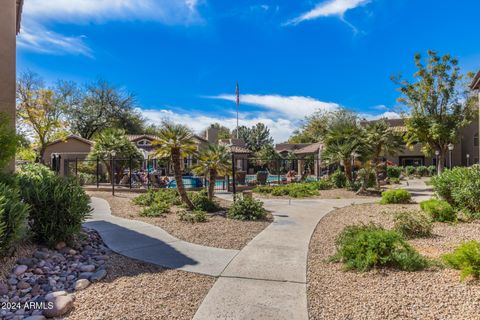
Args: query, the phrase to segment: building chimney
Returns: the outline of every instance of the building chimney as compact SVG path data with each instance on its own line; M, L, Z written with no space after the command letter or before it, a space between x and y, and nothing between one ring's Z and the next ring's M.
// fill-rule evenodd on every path
M219 130L212 125L212 126L209 127L206 132L206 138L209 143L214 144L218 144L218 134Z

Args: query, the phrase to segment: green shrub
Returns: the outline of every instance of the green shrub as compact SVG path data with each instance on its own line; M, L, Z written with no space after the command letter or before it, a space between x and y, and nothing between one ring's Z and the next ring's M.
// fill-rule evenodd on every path
M274 188L273 186L266 185L268 186L258 186L253 189L253 192L267 194L273 193L272 192Z
M150 217L159 217L163 216L170 211L170 206L168 203L164 202L155 202L150 206L143 209L140 213L141 216Z
M0 183L0 257L10 251L13 247L15 243L21 239L25 233L26 228L26 223L29 210L29 206L21 200L18 189L13 186L8 186L4 183Z
M22 198L31 208L29 216L29 225L35 240L42 243L52 246L61 241L70 242L80 232L83 221L88 217L91 210L89 204L90 200L76 179L57 176L48 169L41 165L31 165L22 167L18 175L19 190Z
M352 226L348 226L338 235L336 240L337 252L333 259L337 261L343 262L347 270L353 269L364 272L376 267L390 267L408 271L414 271L423 269L428 265L427 260L417 253L414 248L407 243L400 234L394 231L385 230L381 227L371 224L372 225Z
M407 190L401 189L391 189L393 190L389 190L382 192L382 195L381 204L402 204L409 203L411 199L411 195Z
M313 182L318 190L328 190L333 188L334 187L333 183L329 180L325 179L320 179L319 181Z
M416 172L416 168L413 166L406 166L404 169L407 176L410 176L415 174Z
M390 178L390 180L389 180L391 184L400 184L400 179L398 178Z
M433 221L442 222L451 222L456 221L456 215L454 210L449 203L443 200L432 199L424 201L420 202L421 209L425 212L430 215Z
M429 176L432 176L433 177L436 173L437 170L435 166L431 165L432 166L428 166L427 168Z
M456 209L474 214L480 212L480 166L476 165L470 167L456 167L451 170L445 170L439 175L432 177L432 183L434 189L438 196L449 203Z
M422 177L425 177L429 175L429 171L427 167L425 166L419 166L417 167L416 168L416 174Z
M190 194L190 198L196 210L204 211L209 212L216 212L220 210L221 209L219 205L213 200L208 199L208 191L205 189L202 190L197 192L191 192Z
M402 168L397 166L388 166L387 169L387 177L390 178L400 178L400 177L402 173Z
M158 190L150 190L147 192L138 196L133 199L133 203L143 206L150 206L156 203L166 203L172 206L181 204L181 200L176 189L162 189Z
M232 219L241 220L260 220L265 218L267 213L263 206L263 202L250 198L245 198L236 200L228 211L227 216Z
M432 222L430 217L426 214L422 212L416 211L406 211L397 213L394 218L394 230L401 234L405 237L409 238L426 237L430 236L433 228Z
M333 184L336 188L343 188L346 186L347 180L347 179L343 171L339 170L336 170L330 177L330 179Z
M7 115L1 112L0 113L0 151L1 149L0 156L0 170L6 167L9 162L15 158L16 149L19 139L17 135L13 124L12 126Z
M365 187L366 188L371 188L375 186L376 182L375 175L375 171L372 169L363 168L359 170L358 169L356 181L360 186L355 190L358 190L363 183Z
M96 184L96 175L91 174L82 172L79 172L78 175L77 179L79 180L79 184L83 186L86 185L91 185Z
M178 216L181 221L190 222L190 223L205 222L208 220L207 215L205 211L198 210L190 211L183 210L179 212L178 211Z
M455 252L442 256L443 261L444 261L450 266L455 269L461 270L461 279L463 280L468 277L471 276L476 279L480 278L480 243L476 241L470 241L462 244L453 251Z

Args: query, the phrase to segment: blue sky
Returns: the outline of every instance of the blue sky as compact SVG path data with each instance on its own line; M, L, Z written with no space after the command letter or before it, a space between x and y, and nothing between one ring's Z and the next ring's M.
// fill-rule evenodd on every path
M235 126L235 82L239 82L241 91L240 122L246 125L262 122L269 126L277 142L285 141L303 118L318 109L330 110L342 106L358 111L365 117L396 116L398 91L389 76L400 73L409 76L414 72L413 56L415 52L425 53L429 48L458 57L464 71L475 71L480 68L480 45L477 22L480 2L472 0L443 1L431 0L248 0L235 1L213 0L25 0L21 34L18 38L18 71L33 70L51 82L60 79L88 82L103 78L134 93L145 116L155 123L165 118L187 124L197 132L212 122L219 122L230 127Z

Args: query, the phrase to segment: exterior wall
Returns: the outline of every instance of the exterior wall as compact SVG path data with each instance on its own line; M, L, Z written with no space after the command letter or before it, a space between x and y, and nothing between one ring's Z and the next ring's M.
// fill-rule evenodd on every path
M477 118L472 123L463 129L461 133L462 136L461 141L461 152L460 156L458 160L462 165L467 165L467 159L466 155L468 154L470 155L469 164L471 165L479 162L479 151L480 153L479 147L474 145L474 136L479 133L479 123Z
M76 160L74 159L82 160L86 159L87 156L91 149L91 145L73 138L69 138L64 142L60 142L49 145L46 149L45 154L45 158L47 163L51 165L52 154L57 153L61 156L59 172L60 176L65 174L65 160Z
M2 0L0 4L0 112L6 113L10 118L12 127L15 127L16 98L16 18L17 14L16 7L16 0ZM14 161L13 161L8 169L13 171L14 167Z

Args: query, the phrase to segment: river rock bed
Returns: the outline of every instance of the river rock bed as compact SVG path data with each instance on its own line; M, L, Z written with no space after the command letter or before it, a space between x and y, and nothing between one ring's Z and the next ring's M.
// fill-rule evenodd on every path
M73 245L69 247L63 242L58 243L54 249L43 247L37 247L32 256L19 258L16 264L6 278L0 280L0 319L24 319L30 317L37 319L60 317L67 314L73 308L75 299L75 292L87 288L91 283L102 280L108 274L104 264L110 257L111 251L104 245L100 236L95 230L84 229Z

